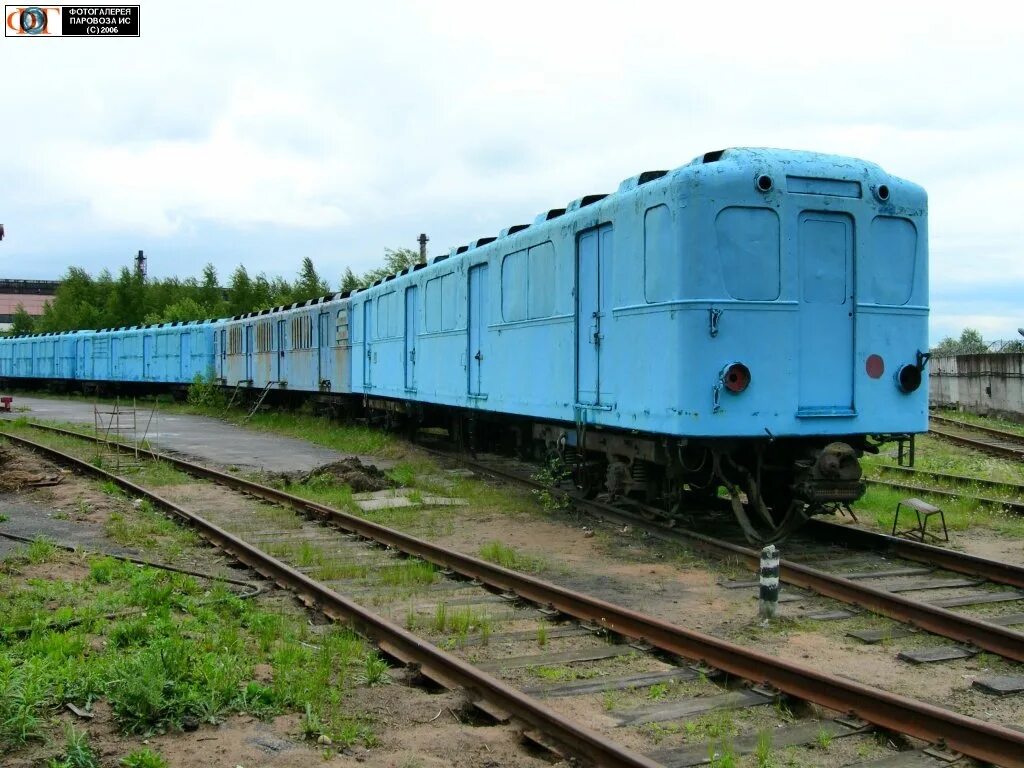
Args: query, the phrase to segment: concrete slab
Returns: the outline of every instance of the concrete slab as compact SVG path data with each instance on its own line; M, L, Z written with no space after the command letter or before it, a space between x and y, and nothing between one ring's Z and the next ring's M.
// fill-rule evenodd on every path
M848 636L856 638L867 644L876 644L885 641L906 637L915 634L915 630L907 627L898 626L884 629L864 629L847 632Z
M977 679L973 681L972 686L986 693L1002 696L1024 692L1024 676L1017 676L1005 675L981 679Z
M378 511L383 510L416 507L447 506L468 506L468 501L464 499L433 496L422 496L421 501L417 501L405 495L387 495L383 497L355 499L356 505L364 511Z
M156 411L146 437L154 447L223 466L277 472L307 471L327 463L344 459L344 454L300 440L239 427L220 420L202 416ZM16 402L19 412L8 414L0 412L0 425L4 420L22 418L67 422L93 427L94 422L93 403L84 399L55 399L19 396ZM150 411L138 408L138 439L144 435ZM364 462L374 463L383 468L391 463L360 456Z
M931 663L975 657L978 651L958 646L940 646L940 647L920 649L900 652L896 658L915 664Z
M414 489L408 488L397 488L393 489L386 489L378 491L368 492L364 492L352 494L353 500L370 500L406 497L413 493Z
M843 620L857 615L854 611L840 609L838 610L825 611L808 614L804 618L824 621Z

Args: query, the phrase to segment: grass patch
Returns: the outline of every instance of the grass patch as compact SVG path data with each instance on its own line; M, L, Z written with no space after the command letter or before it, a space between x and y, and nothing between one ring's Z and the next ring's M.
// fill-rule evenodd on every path
M25 556L30 564L41 564L53 560L58 552L54 542L44 536L37 536L33 540L25 549Z
M66 736L64 753L61 759L52 759L47 763L47 768L99 768L100 764L97 756L89 744L87 732L79 731L72 725L68 724L65 730Z
M433 564L418 559L411 559L394 565L382 566L374 571L379 584L390 586L410 588L430 585L436 581L437 569Z
M123 768L168 768L168 763L158 752L154 752L147 748L134 751L122 759L119 764Z
M361 426L345 424L325 417L316 416L300 412L259 412L246 422L249 428L295 437L342 452L387 457L398 457L401 453L400 443L391 435L382 430ZM230 415L230 420L241 422L242 416ZM224 417L222 412L217 416Z
M195 534L182 528L156 510L148 500L141 500L132 508L126 508L119 511L112 511L104 525L105 534L116 542L125 546L136 547L149 551L157 550L161 544L176 539L195 540Z
M315 572L315 577L320 580L325 581L344 580L365 578L368 574L369 570L366 565L355 563L348 563L336 561L329 561L320 565Z
M545 564L541 559L523 554L503 543L495 540L482 546L479 553L482 558L488 561L512 570L528 572L537 572L543 570Z
M318 719L322 733L341 743L373 743L372 722L352 711L345 698L354 685L380 685L389 681L387 666L355 633L340 627L319 628L314 637L301 612L286 615L269 611L222 588L179 574L137 566L105 557L88 557L56 551L53 560L87 564L89 577L75 582L18 579L17 568L30 559L8 560L0 578L0 650L0 742L13 749L29 741L45 741L54 718L68 702L89 710L98 699L107 700L119 727L126 733L149 734L178 729L186 719L216 723L232 712L267 717L284 712L312 712ZM77 733L69 734L62 756L50 764L59 768L83 766L88 744ZM136 753L121 764L149 768L162 765L159 755ZM257 663L271 669L269 681L252 678ZM114 619L104 618L107 613L133 612Z
M602 675L600 668L563 665L535 666L530 670L532 675L548 683L562 683L582 680L593 679Z
M872 523L881 530L891 532L896 513L896 507L899 502L911 495L919 497L943 509L947 527L950 532L961 532L977 527L1016 537L1024 537L1024 517L966 498L955 499L930 495L923 492L912 492L883 486L869 485L865 494L855 505L855 511L863 522ZM912 510L901 511L900 528L912 527L916 521ZM934 533L941 533L941 523L934 517L929 523L928 530Z

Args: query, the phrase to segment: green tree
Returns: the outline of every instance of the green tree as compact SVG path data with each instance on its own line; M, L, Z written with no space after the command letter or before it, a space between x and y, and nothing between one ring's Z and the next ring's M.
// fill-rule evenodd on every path
M100 285L85 270L72 266L62 278L53 299L45 304L43 313L36 323L36 329L41 332L49 332L76 329L97 328L103 320L103 301L100 291L109 288L110 277L108 273L100 273L104 283Z
M232 274L231 281L227 291L227 310L229 315L234 316L256 310L257 291L247 271L243 265L239 265Z
M301 302L327 295L330 291L328 283L319 276L310 257L305 257L300 268L299 277L294 286L292 293L292 301Z
M131 326L141 323L146 313L146 300L145 279L139 271L122 266L117 280L113 285L106 302L106 326L113 327Z
M203 270L201 282L198 289L198 302L209 309L211 317L218 317L226 313L225 302L225 292L220 286L217 271L212 263L208 263Z
M937 355L977 354L989 351L980 331L972 328L964 328L958 340L952 337L946 337L937 345L933 349L933 353Z
M201 304L194 298L190 296L184 296L165 306L160 311L147 314L143 319L143 324L154 324L180 321L203 320L211 318L210 310L206 306Z
M351 267L346 267L340 286L340 290L343 292L350 292L364 287L362 280L357 276L356 276Z
M18 302L12 317L12 326L9 332L12 335L19 335L35 333L35 319L27 312L22 304Z
M401 248L395 249L387 248L385 252L385 262L382 267L368 271L364 276L362 282L365 287L380 279L399 272L420 263L419 251L411 248Z

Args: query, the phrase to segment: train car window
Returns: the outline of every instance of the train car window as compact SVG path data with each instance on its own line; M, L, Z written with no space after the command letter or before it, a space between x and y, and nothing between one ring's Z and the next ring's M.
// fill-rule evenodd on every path
M264 353L272 351L273 345L273 341L272 326L270 321L263 321L257 324L256 331L256 353Z
M442 277L436 277L427 281L425 288L424 311L425 316L424 331L429 333L441 331L442 323Z
M842 214L817 214L805 211L800 217L798 243L802 300L808 303L841 305L845 303L849 292L848 275L848 256L852 251L852 219ZM803 268L807 265L814 265L810 268Z
M555 312L556 286L556 260L554 246L551 240L529 248L528 261L528 317L532 319L552 316Z
M389 315L389 337L397 337L401 335L403 330L404 316L405 306L401 299L402 294L396 291L391 293L390 297L391 309Z
M442 298L441 329L442 331L455 329L457 322L457 312L456 293L457 285L454 273L445 274L441 279L441 292Z
M881 216L874 219L871 226L871 242L867 267L870 278L873 301L877 304L900 306L907 304L912 295L915 273L917 245L917 230L913 223L907 219Z
M292 317L290 326L291 349L296 350L310 349L313 345L312 318L308 315Z
M723 283L730 296L736 299L769 301L778 299L780 294L780 253L779 220L775 211L767 208L741 207L729 207L721 210L716 218L717 247Z
M528 278L527 273L527 249L505 255L502 264L501 279L502 317L507 322L526 319L527 313Z
M235 326L230 328L229 332L228 349L228 354L233 355L241 354L243 352L242 341L242 330L241 326Z
M402 318L401 306L399 302L399 294L395 291L391 291L378 297L376 311L376 338L381 339L399 336Z
M677 300L682 297L684 280L684 265L677 243L677 238L672 237L672 220L671 213L667 205L660 205L647 209L644 221L644 266L645 298L648 303L656 303Z
M390 304L389 299L390 294L385 294L378 297L376 301L376 327L374 337L378 339L386 337L388 325L388 312Z
M349 314L348 307L346 306L338 310L337 314L336 331L336 345L339 346L348 341L350 337L349 318Z

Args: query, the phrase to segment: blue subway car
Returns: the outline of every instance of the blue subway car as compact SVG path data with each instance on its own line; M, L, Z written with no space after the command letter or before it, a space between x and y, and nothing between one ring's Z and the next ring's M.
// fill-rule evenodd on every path
M582 486L679 500L725 486L749 535L769 538L829 504L852 501L864 493L858 457L889 435L927 430L927 396L920 383L927 356L928 298L926 196L922 189L864 161L805 152L735 149L709 153L672 172L652 171L623 181L614 195L588 195L493 237L474 241L424 267L387 279L350 297L353 332L352 386L372 407L379 401L403 402L421 413L426 405L446 406L468 416L473 433L498 417L514 417L520 445L557 452L571 463Z
M503 446L565 462L584 491L640 496L671 510L704 506L724 487L740 523L751 540L777 539L812 514L858 499L864 490L859 458L892 437L927 431L927 394L922 384L927 355L928 275L927 202L924 190L862 160L800 151L737 148L707 153L672 171L649 171L627 179L611 194L592 194L389 277L366 289L214 322L0 339L0 379L180 383L208 370L226 387L276 396L307 396L410 427L442 426L472 447Z
M105 384L134 385L135 390L157 389L167 385L185 386L198 375L213 376L213 321L187 322L91 331L39 334L0 340L0 380L12 380L27 385L51 382L76 383L87 387Z

